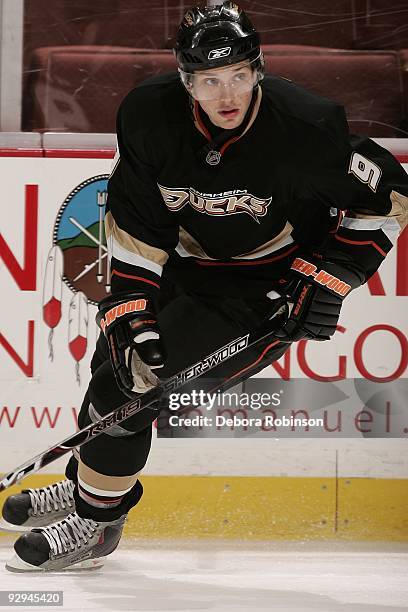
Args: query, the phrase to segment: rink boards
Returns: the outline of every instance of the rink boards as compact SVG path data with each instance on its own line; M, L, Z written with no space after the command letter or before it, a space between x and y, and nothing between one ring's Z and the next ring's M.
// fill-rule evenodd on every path
M111 164L112 151L51 150L42 148L4 151L0 161L3 179L1 259L0 283L3 290L0 345L0 447L1 469L7 471L72 432L77 414L89 378L88 367L97 332L94 321L95 301L103 297L106 284L106 255L100 244L98 191L103 194ZM357 431L355 440L334 435L325 439L234 438L230 439L155 439L143 481L147 492L128 526L128 533L136 535L265 538L315 538L408 539L408 465L406 431L397 439L364 439ZM407 323L408 267L408 242L406 233L369 286L351 294L345 304L338 334L330 343L312 343L292 348L289 358L270 368L269 376L315 380L355 378L389 381L406 378L408 358ZM51 474L63 472L63 461L47 470ZM39 475L32 479L35 484L45 482L49 476Z

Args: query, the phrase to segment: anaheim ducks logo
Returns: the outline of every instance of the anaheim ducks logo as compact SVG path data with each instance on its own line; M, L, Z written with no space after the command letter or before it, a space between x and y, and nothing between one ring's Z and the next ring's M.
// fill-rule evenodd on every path
M267 210L272 198L262 199L258 198L244 190L233 190L215 194L201 193L193 188L171 188L158 185L165 203L169 210L173 212L180 211L185 205L189 204L198 212L212 216L225 216L235 214L246 213L259 223L259 217L263 217L267 214Z

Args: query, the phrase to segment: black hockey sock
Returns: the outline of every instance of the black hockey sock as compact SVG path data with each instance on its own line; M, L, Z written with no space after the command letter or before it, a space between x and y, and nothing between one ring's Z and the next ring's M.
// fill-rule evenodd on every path
M124 497L131 489L131 487L123 491L112 491L104 489L96 488L85 482L78 476L78 493L81 498L90 505L97 508L105 509L114 508L120 505Z
M99 508L90 504L81 497L78 490L78 486L75 487L74 496L76 507L76 512L80 517L94 520L98 522L109 522L115 520L128 513L130 509L136 505L142 497L143 491L143 487L139 480L138 480L129 492L125 494L118 505L112 508Z

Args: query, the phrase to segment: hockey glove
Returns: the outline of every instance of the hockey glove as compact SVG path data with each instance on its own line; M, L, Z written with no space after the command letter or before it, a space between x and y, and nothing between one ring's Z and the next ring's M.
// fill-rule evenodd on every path
M158 379L152 370L163 367L165 358L165 352L151 298L147 294L128 292L105 297L98 305L99 311L96 317L97 323L106 337L108 343L111 361L117 383L122 392L128 395L132 392L143 393L157 385Z
M341 264L318 259L307 255L304 259L300 257L296 257L291 266L291 275L284 290L291 307L289 316L285 324L274 334L284 342L298 341L302 339L327 340L335 333L343 300L351 290L361 285L364 281L360 274L345 267Z

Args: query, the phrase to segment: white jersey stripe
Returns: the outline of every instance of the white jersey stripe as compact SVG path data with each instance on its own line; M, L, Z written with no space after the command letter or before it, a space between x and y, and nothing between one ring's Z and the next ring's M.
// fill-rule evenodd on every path
M282 239L282 240L264 248L258 248L255 253L249 253L237 256L232 257L231 259L247 260L256 259L263 257L272 253L294 242L293 238L289 235Z
M231 257L230 259L235 261L246 260L253 260L260 259L293 243L294 241L290 234L292 228L288 223L286 228L277 236L269 242L256 248L254 251ZM203 248L199 244L199 252L204 253L201 257L197 252L197 248L194 248L197 244L194 240L193 245L193 249L189 250L189 243L184 240L184 245L181 240L180 240L175 250L182 257L193 257L196 259L202 259L214 261L218 261L215 259L205 254Z
M357 230L382 230L391 242L395 244L401 229L399 224L395 218L389 217L390 218L366 219L344 217L340 225L348 229Z
M110 253L112 256L121 261L128 264L141 267L149 270L160 276L164 267L140 255L133 253L122 246L117 242L113 236L110 236L108 240L108 245Z

